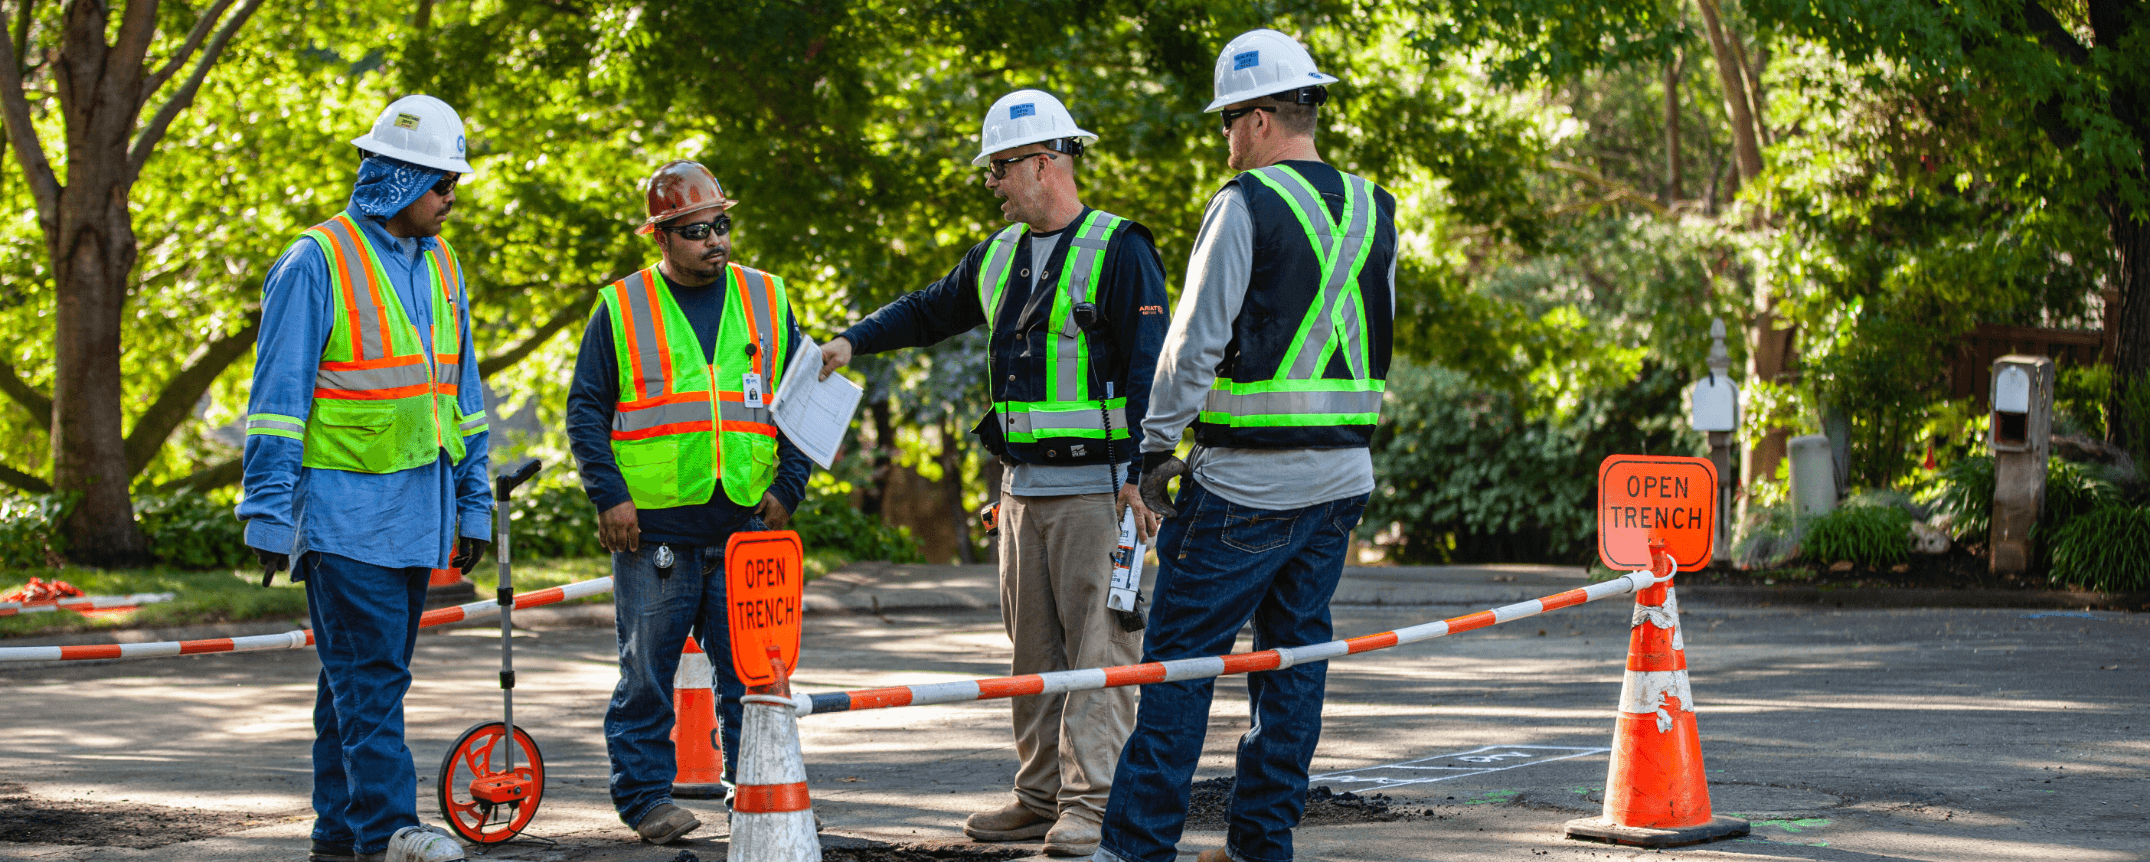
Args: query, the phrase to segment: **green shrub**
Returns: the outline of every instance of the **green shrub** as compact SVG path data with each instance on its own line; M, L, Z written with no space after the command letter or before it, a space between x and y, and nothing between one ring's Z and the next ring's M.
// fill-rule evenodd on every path
M918 544L906 527L892 527L859 511L846 495L831 488L812 488L793 516L790 528L798 532L809 554L820 552L836 552L848 560L881 560L900 563L923 563L924 558Z
M512 553L516 559L594 557L604 553L598 534L598 514L586 493L572 474L561 474L569 477L559 481L541 480L533 486L525 486L511 499L513 532Z
M1993 458L1981 455L1962 458L1940 468L1935 482L1919 496L1936 514L1949 516L1948 530L1955 540L1983 543L1990 537L1993 499L1996 487Z
M1802 556L1812 561L1825 563L1846 560L1869 565L1892 564L1905 561L1909 557L1911 516L1900 507L1860 505L1843 507L1809 521L1800 542Z
M2048 465L2044 507L2041 513L2040 526L2044 529L2055 529L2075 517L2103 508L2121 504L2120 494L2114 485L2095 475L2089 466L2052 458Z
M1734 548L1734 561L1746 570L1780 566L1796 555L1803 525L1794 515L1795 503L1780 502L1774 505L1751 504L1741 534Z
M65 552L64 540L56 527L72 507L74 496L57 494L31 495L0 494L0 568L40 568L52 566Z
M138 522L149 541L151 554L160 562L178 568L199 570L236 568L252 562L253 555L244 543L244 525L234 514L230 500L192 490L183 490L170 493L137 495L134 502Z
M2099 508L2061 524L2052 532L2048 549L2051 562L2050 575L2052 579L2092 590L2114 592L2150 589L2150 507L2131 507L2112 505Z

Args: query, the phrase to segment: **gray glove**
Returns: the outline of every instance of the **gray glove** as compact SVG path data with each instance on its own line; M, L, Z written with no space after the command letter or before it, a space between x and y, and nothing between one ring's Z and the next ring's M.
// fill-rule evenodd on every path
M1146 453L1142 479L1139 488L1145 506L1167 519L1177 517L1178 511L1170 502L1171 496L1166 484L1173 478L1186 474L1189 468L1183 460L1168 453Z

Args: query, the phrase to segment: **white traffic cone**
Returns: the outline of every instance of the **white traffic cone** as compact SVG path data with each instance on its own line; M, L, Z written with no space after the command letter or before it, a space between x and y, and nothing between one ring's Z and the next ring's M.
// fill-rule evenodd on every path
M774 684L758 687L744 698L744 716L736 791L733 798L727 859L733 862L820 862L822 856L806 780L794 709L789 702L788 670L777 657L776 647L767 650L777 679Z

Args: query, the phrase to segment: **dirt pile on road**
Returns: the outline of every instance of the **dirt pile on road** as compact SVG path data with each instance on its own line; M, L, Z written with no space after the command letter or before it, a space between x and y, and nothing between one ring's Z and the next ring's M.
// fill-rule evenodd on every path
M1406 807L1384 794L1359 794L1349 791L1337 792L1326 786L1316 786L1309 789L1302 826L1319 826L1358 823L1391 822L1437 816L1432 807ZM1187 824L1188 829L1220 831L1226 829L1234 778L1218 777L1196 782L1192 787Z

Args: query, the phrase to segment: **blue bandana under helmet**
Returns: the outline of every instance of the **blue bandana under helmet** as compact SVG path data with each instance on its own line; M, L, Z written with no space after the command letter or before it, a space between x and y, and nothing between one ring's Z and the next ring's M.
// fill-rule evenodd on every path
M416 201L447 172L414 164L379 154L369 154L362 160L350 201L350 207L367 216L380 220L391 218Z

